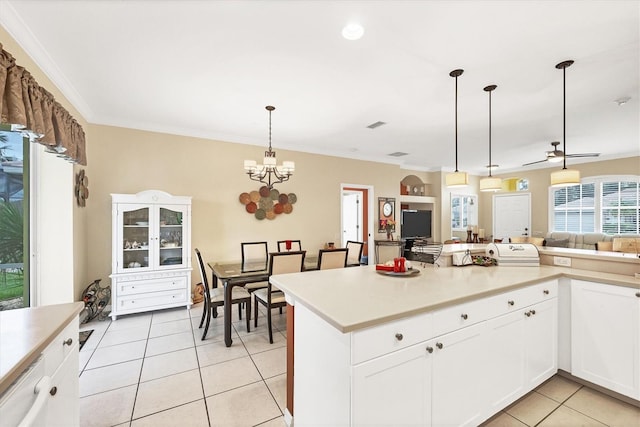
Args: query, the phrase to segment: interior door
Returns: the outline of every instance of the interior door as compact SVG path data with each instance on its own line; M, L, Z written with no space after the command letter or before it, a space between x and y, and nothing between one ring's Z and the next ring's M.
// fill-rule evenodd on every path
M517 236L531 236L531 193L511 193L509 194L497 194L493 196L493 237L496 239L502 239Z
M343 191L342 208L342 222L343 226L342 241L341 247L346 247L346 242L350 240L353 241L363 241L362 238L362 196L361 192L351 191Z

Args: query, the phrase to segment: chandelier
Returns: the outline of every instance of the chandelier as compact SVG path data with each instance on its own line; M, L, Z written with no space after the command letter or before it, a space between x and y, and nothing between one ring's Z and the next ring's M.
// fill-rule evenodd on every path
M271 137L271 113L276 108L270 105L265 107L269 114L269 144L268 149L265 153L262 165L252 160L244 160L244 168L250 179L256 181L263 183L270 189L276 184L288 181L293 174L295 167L295 163L291 161L283 161L282 165L277 166L276 152L272 150Z

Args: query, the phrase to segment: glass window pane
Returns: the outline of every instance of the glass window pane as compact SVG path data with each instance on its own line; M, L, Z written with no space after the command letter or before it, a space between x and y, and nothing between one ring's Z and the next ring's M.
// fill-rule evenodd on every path
M28 254L28 249L25 245L28 240L28 155L29 143L25 141L20 133L12 132L0 132L0 310L21 308L29 305ZM25 196L25 185L27 191Z
M618 209L602 209L602 232L608 234L619 234L618 225Z

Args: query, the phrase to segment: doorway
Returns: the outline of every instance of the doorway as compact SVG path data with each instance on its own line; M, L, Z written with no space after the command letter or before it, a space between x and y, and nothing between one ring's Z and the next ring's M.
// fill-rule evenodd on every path
M345 247L348 240L361 241L365 243L363 249L363 257L368 257L372 250L371 245L373 241L371 234L372 226L372 214L374 210L371 204L373 190L372 186L349 185L341 184L341 247Z
M516 236L531 236L531 193L512 193L510 194L497 194L493 196L493 237L496 239L503 239Z

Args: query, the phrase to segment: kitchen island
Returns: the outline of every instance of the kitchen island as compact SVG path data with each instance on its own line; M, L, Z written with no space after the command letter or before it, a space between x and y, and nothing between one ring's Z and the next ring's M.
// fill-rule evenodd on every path
M290 381L286 420L295 419L295 426L322 425L477 425L556 373L567 359L566 337L571 335L571 302L565 294L572 281L584 281L623 290L625 305L615 313L624 313L624 324L630 324L629 335L631 357L637 357L640 329L633 323L640 324L640 281L632 276L548 266L532 267L497 267L425 268L415 277L388 277L376 272L374 266L275 276L270 280L285 292L289 304L288 319L288 376ZM627 394L633 399L640 399L640 375L637 363L631 359L630 389Z

